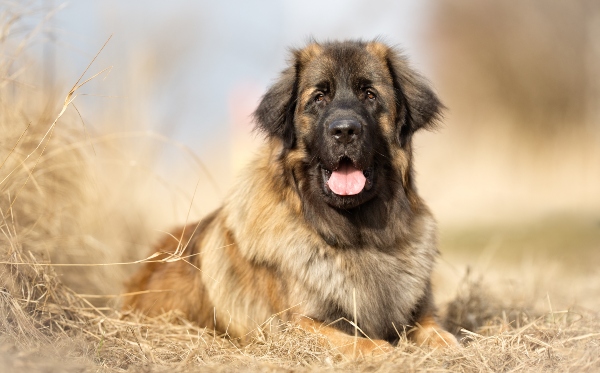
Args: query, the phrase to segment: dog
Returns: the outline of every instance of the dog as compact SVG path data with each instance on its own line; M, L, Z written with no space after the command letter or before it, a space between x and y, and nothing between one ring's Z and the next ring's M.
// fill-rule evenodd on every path
M420 345L435 347L457 346L457 339L436 322L431 286L431 275L437 254L435 220L415 188L411 137L419 129L433 129L440 118L443 106L425 80L409 67L407 60L395 49L379 41L351 41L313 42L292 51L289 65L264 95L253 115L257 129L265 135L265 143L220 208L197 223L180 228L154 248L161 255L145 265L129 281L127 291L134 294L124 302L124 308L138 310L150 316L177 309L190 320L233 337L244 337L274 315L279 319L296 323L306 330L323 335L340 353L370 355L390 350L406 329L407 337ZM159 260L176 257L182 260Z

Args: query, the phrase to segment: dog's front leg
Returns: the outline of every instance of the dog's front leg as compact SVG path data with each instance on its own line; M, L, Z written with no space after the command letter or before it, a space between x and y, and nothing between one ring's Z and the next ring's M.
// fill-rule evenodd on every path
M374 340L367 338L351 336L341 331L320 322L304 316L300 316L295 320L304 330L324 336L334 348L338 352L350 358L355 358L363 356L373 356L382 355L392 351L394 347L386 341L382 340Z

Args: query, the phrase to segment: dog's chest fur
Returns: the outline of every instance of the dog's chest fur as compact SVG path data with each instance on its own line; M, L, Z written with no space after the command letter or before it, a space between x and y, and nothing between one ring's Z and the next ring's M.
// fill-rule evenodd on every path
M326 323L337 322L336 327L350 332L353 328L348 321L356 319L361 330L373 338L393 339L396 334L394 327L401 329L405 325L413 324L417 306L426 294L435 254L433 247L433 228L417 242L411 242L410 246L400 247L393 251L384 253L374 248L364 248L353 250L337 250L326 246L316 247L306 247L302 256L303 260L286 264L295 298L304 302L299 307L307 316L322 320Z
M341 319L353 320L355 308L359 327L371 338L393 339L403 326L414 323L416 308L428 294L429 280L437 251L435 247L435 224L428 212L415 216L409 236L398 237L397 245L383 249L373 247L347 248L335 248L328 245L303 219L289 204L281 203L281 198L264 190L254 190L253 186L264 185L252 182L258 178L260 173L246 179L245 187L236 192L247 195L246 199L238 195L233 197L235 201L246 201L228 211L226 225L232 232L241 255L251 262L278 269L279 273L277 277L283 280L290 296L288 307L293 307L292 311L328 323ZM352 332L353 328L348 321L341 320L334 324L336 328ZM258 195L263 204L249 198Z

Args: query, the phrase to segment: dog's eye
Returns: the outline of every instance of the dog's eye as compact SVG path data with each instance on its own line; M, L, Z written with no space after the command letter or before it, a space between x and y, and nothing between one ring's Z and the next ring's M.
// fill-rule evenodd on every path
M370 100L375 100L376 98L376 96L374 92L370 90L367 90L366 93L366 97Z
M324 101L324 97L325 97L323 93L319 93L315 96L314 101L316 102L320 102Z

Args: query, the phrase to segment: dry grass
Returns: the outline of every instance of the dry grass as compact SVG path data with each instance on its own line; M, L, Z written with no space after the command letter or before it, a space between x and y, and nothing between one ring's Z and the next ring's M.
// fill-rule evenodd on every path
M134 220L112 203L103 211L102 202L115 197L98 190L98 180L103 174L90 175L97 155L108 151L94 134L86 135L79 114L69 105L77 92L70 92L64 104L54 96L17 83L24 73L20 44L10 42L10 16L2 13L1 44L3 54L14 58L0 60L0 134L0 320L0 366L9 372L90 371L178 372L199 371L344 371L365 372L420 371L433 372L542 371L555 372L600 370L600 313L585 308L553 309L551 302L540 305L528 299L519 299L499 281L467 275L447 305L446 325L462 336L463 347L455 350L437 351L423 350L403 340L394 352L378 358L362 358L350 361L335 354L325 341L290 324L282 324L278 330L262 330L247 346L194 325L172 312L156 319L120 313L117 298L101 295L119 292L122 273L132 270L128 265L92 265L131 260L136 246L144 246L149 235L145 219ZM142 215L151 215L146 205L132 203L127 207ZM81 263L82 256L89 264L61 267L50 263ZM524 280L540 287L539 278L533 275ZM99 296L82 295L82 290Z
M323 340L292 325L285 324L279 331L266 332L243 347L234 341L192 324L173 313L154 319L144 318L137 315L124 315L113 309L95 307L60 282L51 266L41 265L30 255L26 255L14 238L6 253L0 276L3 285L0 304L0 330L2 334L0 345L0 360L14 371L38 371L71 369L75 371L194 371L199 370L222 371L243 370L258 371L368 371L389 372L401 369L405 371L495 371L594 371L600 368L600 319L597 312L575 309L567 311L541 312L532 309L514 308L486 294L480 282L465 281L461 294L451 303L448 322L455 326L464 325L476 331L461 330L463 348L446 351L426 351L403 340L394 352L382 357L348 361L335 354Z

